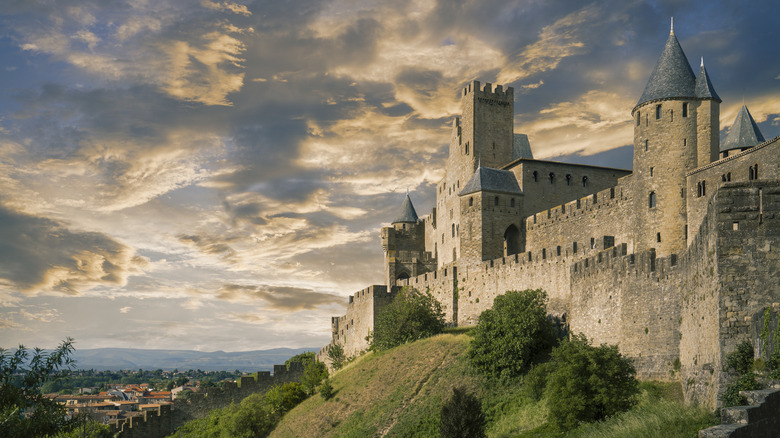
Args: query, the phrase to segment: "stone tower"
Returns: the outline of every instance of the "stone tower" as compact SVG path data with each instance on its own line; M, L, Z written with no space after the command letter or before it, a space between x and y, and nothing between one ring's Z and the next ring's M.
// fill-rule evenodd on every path
M703 64L698 79L695 75L672 29L641 97L632 112L634 123L634 158L633 162L635 218L635 251L655 249L658 256L681 252L687 245L686 188L686 172L707 164L717 159L719 127L718 121L720 100L713 88Z
M392 223L391 227L381 228L381 240L385 258L385 284L391 287L397 279L410 278L434 270L436 265L430 254L425 251L425 227L419 220L408 193L407 193L398 216Z

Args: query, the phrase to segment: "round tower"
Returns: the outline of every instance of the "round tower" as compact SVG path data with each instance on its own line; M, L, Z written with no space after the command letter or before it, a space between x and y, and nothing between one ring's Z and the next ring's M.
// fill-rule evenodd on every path
M662 256L681 252L686 246L686 172L696 168L701 155L708 163L713 149L711 144L700 154L696 147L699 139L697 111L702 100L696 96L697 81L688 61L672 29L643 93L632 112L634 128L634 146L633 173L636 226L635 251L655 249L657 255ZM713 113L710 106L706 119L710 121ZM706 84L710 81L705 76Z

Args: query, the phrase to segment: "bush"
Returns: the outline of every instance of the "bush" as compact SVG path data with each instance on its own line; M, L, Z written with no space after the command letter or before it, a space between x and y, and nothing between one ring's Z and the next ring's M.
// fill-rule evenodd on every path
M739 394L739 391L746 390L754 390L761 389L760 384L755 379L754 375L749 373L741 376L734 382L727 386L726 390L721 394L720 399L722 403L722 407L739 406L743 406L747 404L747 401L745 397Z
M306 399L306 393L300 383L294 382L288 382L280 386L274 386L265 394L265 399L271 414L280 417L293 408L302 401Z
M268 436L276 424L276 420L262 394L257 393L249 396L242 400L238 408L230 418L227 427L216 428L216 431L227 429L229 426L231 436L240 437L261 437Z
M375 321L375 326L370 349L379 351L391 348L399 345L428 337L442 332L444 328L444 316L439 302L428 292L422 293L413 288L404 287L392 301L389 305L385 306L378 314Z
M754 350L752 345L749 341L744 341L738 345L735 351L726 356L726 360L727 368L736 370L735 371L740 375L747 373L752 367L754 360Z
M442 406L441 417L440 436L443 438L478 438L485 437L485 430L486 420L479 401L473 394L467 393L464 388L454 387L452 397Z
M546 393L548 401L549 421L555 424L558 429L563 431L572 429L582 422L598 421L631 408L636 402L636 396L639 392L638 383L635 377L636 372L630 360L620 354L617 347L604 344L598 347L591 346L583 334L563 342L552 351L552 372L548 378Z
M478 324L473 332L474 337L468 355L474 367L488 375L506 377L516 377L526 372L534 362L546 355L555 342L553 327L547 318L545 291L540 290L510 291L503 295L496 297L492 308L485 311L480 315Z
M342 368L346 362L346 358L343 347L339 344L335 344L330 346L327 352L327 355L331 362L331 366L332 366L334 370L338 370Z
M314 352L305 352L294 356L285 361L285 365L287 370L289 371L291 367L294 363L299 363L303 369L307 364L315 361L316 357Z
M301 385L308 395L313 394L322 381L328 377L328 373L327 368L324 363L315 360L307 363L305 366L301 379Z
M319 387L319 391L321 396L324 400L328 400L332 398L335 394L334 389L331 382L329 378L326 378Z

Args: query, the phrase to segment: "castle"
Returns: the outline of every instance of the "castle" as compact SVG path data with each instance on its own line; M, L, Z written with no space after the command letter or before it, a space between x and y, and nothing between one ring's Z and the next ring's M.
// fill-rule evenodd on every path
M697 75L693 71L673 30L632 113L634 129L633 171L533 159L527 136L513 133L514 89L474 81L461 91L462 116L454 118L445 175L437 186L436 204L429 215L419 218L407 193L398 217L381 231L386 284L369 287L350 296L345 316L331 318L333 341L319 352L320 360L327 361L327 349L338 343L349 357L366 350L376 314L404 285L431 292L442 305L449 323L460 326L476 325L481 312L491 307L494 298L508 290L543 288L549 296L548 311L572 333L583 333L595 343L618 344L622 353L633 359L641 378L682 381L686 400L714 406L730 375L723 367L725 356L744 340L752 341L758 356L774 345L764 332L775 327L780 299L780 283L775 275L780 269L780 136L766 141L745 106L721 143L719 111L721 101L702 62Z

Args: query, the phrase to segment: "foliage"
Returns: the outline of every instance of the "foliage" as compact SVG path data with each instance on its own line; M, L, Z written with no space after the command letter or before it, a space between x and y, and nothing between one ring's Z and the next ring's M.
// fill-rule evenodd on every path
M551 360L534 366L523 378L523 389L526 396L535 401L539 401L543 398L545 389L547 385L549 375L551 375L554 371L555 364Z
M736 381L729 384L723 394L721 394L720 399L722 403L722 407L739 406L746 405L747 401L745 397L739 394L739 391L761 389L760 384L756 381L755 376L751 373L747 373L740 376Z
M287 382L280 386L276 385L269 390L265 395L265 400L272 415L280 416L294 407L306 398L306 393L300 383L296 382Z
M338 370L342 368L346 362L346 358L343 347L339 344L335 344L330 346L327 352L328 357L334 370Z
M241 401L239 409L230 417L229 428L231 436L242 437L263 437L268 436L275 426L276 422L268 404L262 394L254 394Z
M469 393L463 387L454 387L452 397L441 407L441 417L440 436L443 438L476 438L485 437L485 430L486 420L480 402L473 394Z
M306 364L301 379L301 384L308 395L312 395L323 380L328 377L328 373L327 368L324 363L314 360Z
M320 395L324 400L328 400L332 398L335 394L333 386L331 381L329 378L325 378L325 379L322 383L319 388Z
M581 334L563 342L552 351L553 372L549 375L546 389L547 403L549 411L549 421L553 423L561 430L571 430L581 423L602 420L617 413L630 409L636 402L635 396L639 393L638 383L635 377L636 372L630 360L620 355L617 346L603 344L598 347L591 346L585 336Z
M735 351L726 356L726 360L727 368L736 370L735 371L740 375L747 373L752 367L754 359L754 350L752 344L748 341L744 341L738 345Z
M437 334L442 332L444 328L444 315L439 302L428 292L422 293L413 288L405 287L398 294L385 308L380 311L375 320L375 326L370 349L378 351L385 350L393 347Z
M59 432L53 437L58 438L113 438L114 435L108 425L101 424L86 417L79 417L76 425L69 430Z
M547 318L546 307L546 293L540 289L535 290L509 291L494 300L493 308L486 310L480 315L478 326L473 330L474 339L468 354L474 367L482 372L492 376L515 377L524 374L533 363L548 353L555 341L553 327Z
M67 431L78 425L78 419L66 419L64 407L54 401L43 396L40 389L46 381L63 378L75 363L70 355L74 350L72 338L67 338L53 352L47 353L39 348L33 349L32 357L29 357L29 352L22 344L12 353L0 347L0 428L5 436L45 436Z
M294 356L285 361L285 365L287 370L289 371L293 363L299 363L303 369L307 364L316 360L315 357L316 357L314 352L305 352Z

